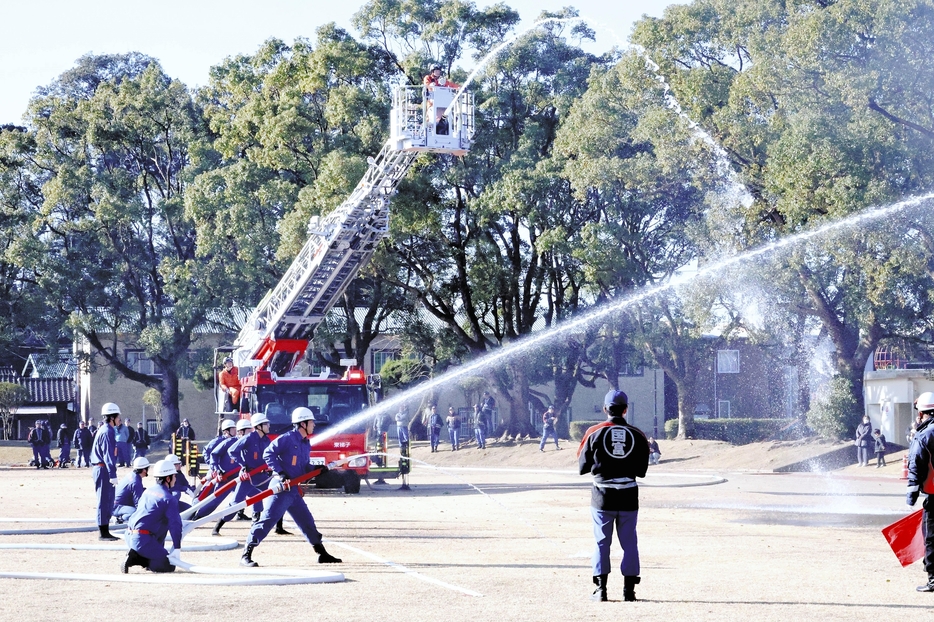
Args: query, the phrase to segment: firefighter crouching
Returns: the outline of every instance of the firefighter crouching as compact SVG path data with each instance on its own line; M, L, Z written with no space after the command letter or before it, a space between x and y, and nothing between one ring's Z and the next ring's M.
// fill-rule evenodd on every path
M175 552L180 550L182 535L182 524L177 498L171 490L175 481L176 471L175 465L166 459L156 463L152 470L157 484L145 490L140 500L138 508L129 519L128 542L130 549L121 567L122 573L127 573L131 566L141 566L155 572L174 572L175 566L171 563L165 547L165 539L170 535Z
M913 506L917 501L920 493L924 493L922 525L925 542L924 568L928 577L927 584L915 588L920 592L934 592L934 468L932 468L932 457L934 453L934 392L924 392L918 398L915 405L918 410L918 419L916 432L909 449L908 466L908 480L906 501L909 506Z

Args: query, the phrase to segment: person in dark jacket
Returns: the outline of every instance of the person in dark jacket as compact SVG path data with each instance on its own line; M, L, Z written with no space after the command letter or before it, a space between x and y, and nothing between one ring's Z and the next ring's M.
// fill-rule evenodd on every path
M90 467L90 457L91 447L93 440L93 434L87 425L85 421L80 421L79 426L76 430L73 437L73 445L76 450L76 466L81 467L83 461L85 467Z
M27 442L31 445L34 458L33 462L37 469L43 468L43 462L41 448L43 430L42 430L41 421L37 420L34 427L30 428L27 437Z
M918 425L909 450L908 461L908 479L906 501L909 506L914 506L920 494L924 494L922 522L922 531L925 543L924 568L928 577L927 583L916 588L918 592L934 592L934 469L931 462L934 455L934 405L934 393L926 392L919 395L916 405L918 412Z
M596 546L592 559L593 583L597 586L592 596L594 600L607 601L607 581L610 570L610 550L614 528L618 536L623 553L620 569L624 577L624 601L636 601L634 587L640 582L640 563L636 530L639 506L637 478L644 477L648 469L649 447L645 434L625 420L629 399L623 391L611 390L605 396L604 405L607 421L588 428L578 449L579 471L581 475L590 474L593 478L591 509Z
M868 416L864 416L861 424L857 427L855 435L855 444L857 448L857 454L859 466L864 467L868 466L870 451L874 444L872 437L872 427Z
M145 457L151 443L151 439L147 431L144 427L142 422L138 422L133 442L135 458Z
M431 452L437 452L440 440L440 432L443 426L443 420L441 416L437 411L436 405L432 405L428 421L428 427L429 431Z
M71 462L70 454L71 444L71 435L68 430L66 424L61 424L57 434L57 445L60 450L59 461L59 468L66 468L66 465Z
M886 449L886 440L884 435L882 435L880 429L875 429L873 433L874 443L874 450L877 461L877 469L886 466L885 457L884 457Z

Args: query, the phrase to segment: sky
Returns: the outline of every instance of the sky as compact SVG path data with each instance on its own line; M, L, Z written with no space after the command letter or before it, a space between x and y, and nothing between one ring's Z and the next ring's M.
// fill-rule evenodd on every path
M112 54L136 51L159 59L166 73L192 87L206 84L209 68L231 55L253 53L262 42L274 36L289 43L299 36L314 40L316 28L332 21L354 33L350 19L366 1L302 0L146 0L32 0L7 3L3 10L4 28L0 43L0 124L19 123L36 88L47 84L74 65L75 60L85 54ZM660 17L672 0L504 0L507 5L518 11L525 25L531 25L543 10L555 11L569 5L578 9L582 17L589 18L598 40L588 51L598 53L628 40L633 23L645 14ZM473 0L481 8L495 3L484 0Z

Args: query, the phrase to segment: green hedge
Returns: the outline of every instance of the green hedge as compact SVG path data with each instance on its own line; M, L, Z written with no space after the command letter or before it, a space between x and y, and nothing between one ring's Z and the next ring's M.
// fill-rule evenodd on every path
M736 444L743 444L772 439L780 440L788 438L796 438L800 436L801 428L799 420L790 419L749 419L729 418L727 419L695 419L695 431L694 438L704 440L718 440ZM678 427L678 420L666 420L665 427L666 438L671 439L677 437Z
M597 421L572 421L569 426L569 433L570 439L579 442L588 428L604 421L605 419Z

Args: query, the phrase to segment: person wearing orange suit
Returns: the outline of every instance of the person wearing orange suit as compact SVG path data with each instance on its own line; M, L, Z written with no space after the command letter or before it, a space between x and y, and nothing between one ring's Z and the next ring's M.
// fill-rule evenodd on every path
M223 363L224 368L219 372L219 385L225 396L223 408L225 412L233 412L239 410L240 402L241 385L238 370L233 364L233 359L230 357L226 357Z

